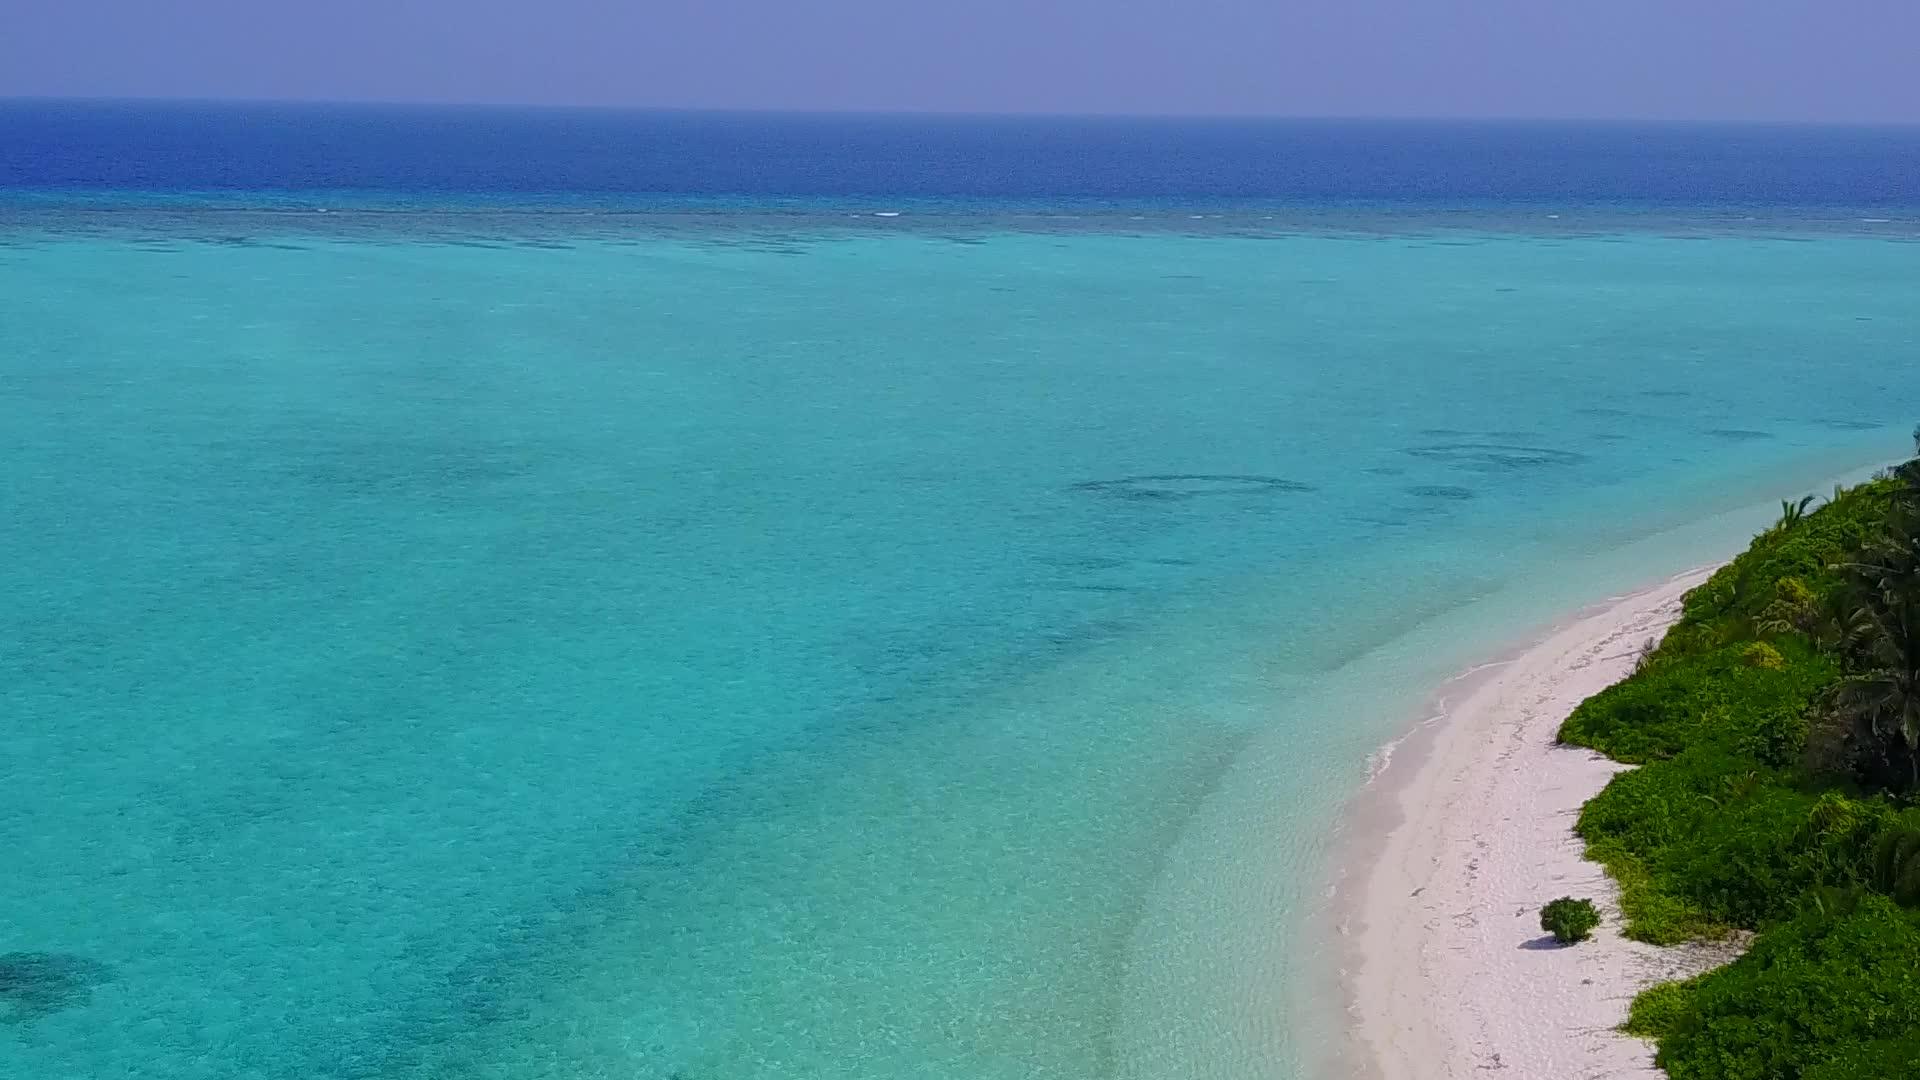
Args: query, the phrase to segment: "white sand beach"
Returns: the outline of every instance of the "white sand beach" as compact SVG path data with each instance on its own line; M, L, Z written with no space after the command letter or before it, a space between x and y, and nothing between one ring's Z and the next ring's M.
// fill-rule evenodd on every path
M1556 746L1555 730L1580 702L1630 673L1640 648L1678 618L1682 595L1708 575L1703 569L1584 612L1534 645L1462 676L1444 688L1434 715L1390 757L1358 809L1364 860L1343 893L1351 968L1346 972L1363 1055L1381 1080L1450 1080L1499 1073L1524 1080L1660 1078L1649 1043L1616 1032L1635 993L1653 983L1687 976L1731 959L1726 947L1655 948L1620 936L1616 887L1598 865L1582 860L1582 844L1571 832L1578 810L1623 767L1585 749ZM1538 927L1539 906L1561 895L1594 898L1606 917L1592 941L1559 948Z

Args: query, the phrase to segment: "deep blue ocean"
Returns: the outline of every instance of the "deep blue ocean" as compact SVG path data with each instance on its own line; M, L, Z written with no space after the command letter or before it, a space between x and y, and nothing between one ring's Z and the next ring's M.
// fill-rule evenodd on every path
M738 1080L742 1078L1276 1080L1343 1076L1338 945L1325 932L1341 808L1439 681L1585 603L1730 553L1789 499L1910 452L1920 386L1920 129L762 115L512 109L0 102L0 1067L8 1080Z
M756 205L818 199L970 201L1048 207L1067 202L1170 202L1183 207L1215 202L1444 208L1556 205L1596 208L1715 208L1798 213L1813 209L1910 209L1920 206L1920 127L1693 126L1584 123L1004 117L656 112L587 109L0 101L0 190L31 195L218 195L246 202L270 193L376 195L399 201L555 200L623 207L657 205L660 199L750 200Z

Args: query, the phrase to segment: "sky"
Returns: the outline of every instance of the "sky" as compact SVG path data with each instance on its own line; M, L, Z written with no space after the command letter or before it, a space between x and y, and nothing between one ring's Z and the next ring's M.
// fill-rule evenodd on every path
M885 111L1920 122L1920 0L943 0L324 0L0 0L0 97L163 97Z

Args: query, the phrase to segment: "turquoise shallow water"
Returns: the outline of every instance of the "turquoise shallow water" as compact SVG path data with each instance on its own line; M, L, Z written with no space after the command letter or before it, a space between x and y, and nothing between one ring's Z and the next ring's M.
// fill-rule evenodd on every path
M1920 248L1884 237L1443 232L1242 237L1203 231L847 231L819 237L543 227L532 238L389 226L207 238L216 228L69 229L39 221L0 246L0 417L6 526L0 533L0 953L53 953L64 992L0 997L0 1075L177 1078L1296 1077L1335 1037L1287 999L1325 950L1298 930L1322 883L1328 826L1412 701L1442 672L1591 593L1674 570L1704 542L1674 528L1900 452L1920 411Z

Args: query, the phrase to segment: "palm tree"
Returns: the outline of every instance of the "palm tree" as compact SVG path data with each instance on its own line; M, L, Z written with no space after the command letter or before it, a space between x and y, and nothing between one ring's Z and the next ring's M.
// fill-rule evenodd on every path
M1835 689L1834 705L1865 736L1880 748L1884 764L1904 757L1912 789L1920 790L1920 533L1896 523L1891 537L1867 553L1863 561L1850 565L1858 603L1844 637L1855 653L1851 669Z
M1920 426L1916 426L1913 435L1917 457L1891 469L1892 476L1905 482L1907 488L1901 495L1910 502L1920 498Z
M1846 583L1822 599L1838 602L1844 615L1815 616L1815 604L1777 601L1760 628L1764 633L1800 628L1841 661L1845 672L1829 699L1828 723L1815 726L1842 738L1835 761L1850 757L1865 777L1889 787L1920 793L1920 455L1890 471L1898 482L1880 540L1870 544L1853 561L1833 568L1846 572ZM1915 430L1916 451L1920 453L1920 427ZM1798 594L1782 600L1802 601Z
M1782 516L1775 529L1783 532L1791 529L1804 519L1809 506L1816 497L1810 494L1801 498L1797 503L1786 500L1781 500Z
M1920 829L1908 819L1900 821L1886 829L1876 843L1873 858L1874 877L1877 884L1900 904L1908 906L1920 904Z
M1909 500L1920 497L1920 426L1916 426L1913 435L1915 443L1916 457L1895 469L1895 475L1907 483L1907 496Z
M1853 636L1856 630L1855 615L1859 605L1856 596L1846 588L1811 589L1798 578L1786 577L1776 582L1776 598L1754 619L1754 632L1760 635L1776 635L1796 632L1804 635L1822 652L1834 657L1848 657L1856 651Z

